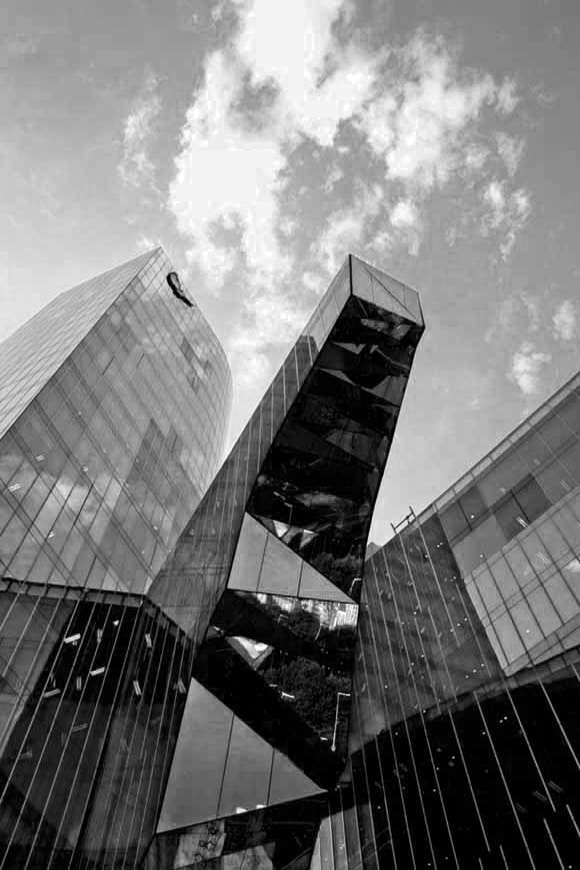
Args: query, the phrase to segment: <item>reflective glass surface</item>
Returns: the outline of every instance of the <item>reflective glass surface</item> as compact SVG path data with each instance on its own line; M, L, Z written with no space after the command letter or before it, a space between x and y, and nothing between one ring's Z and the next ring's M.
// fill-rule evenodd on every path
M366 562L358 631L346 783L331 793L312 856L312 868L362 868L473 867L480 870L514 868L576 868L580 833L580 733L576 713L580 697L580 404L578 375L502 445L417 519L412 513L405 526Z
M165 275L171 266L162 249L158 249L63 294L0 346L4 390L9 390L13 373L22 368L17 382L18 414L0 405L0 479L3 485L3 511L0 515L0 563L5 574L16 579L144 592L161 566L220 462L231 397L231 379L224 353L198 308L184 309L166 287ZM200 389L193 393L189 382L196 371Z
M2 868L84 866L115 867L139 860L154 832L162 789L167 777L185 701L186 637L144 598L108 592L9 582L0 591L2 672L0 758L0 864Z
M45 380L0 440L0 542L6 580L0 591L0 868L96 868L259 867L306 869L312 859L320 814L340 805L343 834L352 827L347 792L333 790L344 768L353 689L352 675L364 553L372 511L423 324L416 293L355 258L349 256L196 509L219 457L230 396L229 374L221 349L186 290L160 248L135 265L135 272L107 274L75 296L91 313L79 320L79 341L67 348L53 370L43 361ZM555 526L549 544L559 546Z

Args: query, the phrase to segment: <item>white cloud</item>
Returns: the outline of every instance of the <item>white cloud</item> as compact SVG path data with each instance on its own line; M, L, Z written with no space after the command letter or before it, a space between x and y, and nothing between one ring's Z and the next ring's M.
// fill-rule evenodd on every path
M419 249L427 200L434 189L450 182L456 172L478 178L490 153L481 144L479 126L484 110L504 113L517 99L514 82L499 85L487 74L462 68L444 41L420 32L401 48L364 49L347 31L355 6L350 0L293 0L289 3L274 3L270 0L222 0L218 17L237 17L226 46L213 51L204 59L202 83L195 92L182 131L167 203L180 231L188 240L188 261L202 271L209 287L225 295L240 309L238 332L229 339L236 355L252 360L247 370L264 371L263 348L293 322L301 304L290 305L292 270L299 261L308 273L318 272L308 255L329 273L335 269L348 251L385 251L404 246L414 255ZM506 222L504 247L515 231L523 191L504 192L501 179L497 183L504 198L497 227ZM296 222L302 200L310 203L313 193L320 211ZM304 237L304 225L310 233L315 220L321 229L312 241ZM268 312L281 309L281 332ZM364 154L353 174L353 154ZM487 218L486 232L495 226L493 215ZM264 331L257 320L264 317L269 326ZM308 244L306 260L300 246Z
M161 243L157 242L154 242L152 238L145 235L141 235L137 240L136 247L138 251L144 253L154 248Z
M331 168L324 184L324 192L327 194L331 192L334 188L337 183L344 177L344 172L340 167L336 166Z
M506 191L506 182L494 178L483 191L482 198L486 208L481 223L481 230L484 235L488 235L491 229L504 237L500 245L500 251L504 261L508 257L515 243L517 235L525 225L531 212L530 194L522 188L512 192Z
M232 357L233 370L237 372L238 379L243 385L254 387L264 382L270 371L270 364L266 350L269 345L283 343L290 343L298 336L309 314L302 308L298 299L288 294L282 296L273 288L257 287L259 288L247 288L243 316L237 324L229 343L229 350Z
M509 175L513 177L518 168L525 147L525 143L523 139L510 136L503 132L496 133L496 138L498 153L505 165Z
M176 160L176 174L170 187L169 206L175 216L179 230L192 239L188 257L203 269L210 284L217 290L238 261L251 271L253 278L268 288L288 274L292 258L280 246L280 234L284 228L279 204L290 155L305 138L324 146L331 146L341 121L349 119L369 96L376 77L380 56L365 55L352 44L340 45L332 28L340 18L348 17L349 5L342 0L295 0L288 4L273 4L268 0L232 0L240 21L228 51L215 51L206 59L204 81L188 111L181 142L181 151ZM239 252L228 251L213 238L212 229L234 214L241 231ZM326 182L330 189L342 176L342 170L336 166ZM250 98L259 99L259 110L249 109Z
M520 296L521 301L526 311L528 318L528 328L529 332L537 332L540 326L540 306L537 298L530 296L526 293L522 292Z
M353 204L347 208L338 210L331 215L324 231L312 248L312 253L328 273L334 273L339 267L347 252L363 253L365 230L371 220L377 216L381 208L384 197L384 190L378 185L373 188L364 190Z
M446 183L454 169L465 164L467 158L477 163L473 146L466 137L469 126L477 119L485 105L491 105L496 98L498 90L491 76L460 72L452 55L440 40L430 41L420 33L401 50L391 54L391 65L387 71L383 95L361 110L359 124L376 156L384 161L387 177L416 185L426 190Z
M397 228L416 227L419 218L418 211L414 203L408 200L399 200L391 211L390 216L390 220L392 225Z
M519 98L517 94L517 88L515 80L511 78L506 78L498 89L497 96L497 105L499 110L506 115L511 114L519 103Z
M251 75L252 84L256 87L267 85L275 87L276 97L273 109L285 138L293 138L300 134L308 137L327 147L332 145L340 122L351 117L370 95L376 79L380 57L363 53L353 43L342 47L333 32L333 27L340 18L348 17L351 7L342 0L294 0L290 3L273 3L269 0L233 0L239 11L241 27L235 41L236 53Z
M489 156L489 150L476 142L467 146L465 150L465 166L468 171L478 171L482 169Z
M540 376L542 367L551 361L551 354L539 352L534 349L534 345L530 342L523 342L519 350L514 353L512 357L509 378L515 382L523 394L528 395L532 395L538 391L540 383Z
M124 184L128 186L139 186L145 183L153 184L154 180L155 169L148 152L150 141L154 131L154 124L161 110L161 101L157 92L158 86L158 80L153 73L148 73L142 91L134 102L130 112L125 121L123 135L123 155L118 166L118 172Z
M390 213L390 221L392 226L398 231L397 235L397 239L400 244L405 244L409 252L414 256L418 254L420 246L420 241L421 237L420 232L421 224L419 212L415 204L411 201L407 199L401 199L396 204Z
M186 123L182 131L181 152L176 159L176 174L170 186L169 206L176 218L178 229L193 240L188 256L197 262L212 285L218 288L237 261L236 253L213 241L212 232L216 224L229 226L234 219L239 222L242 246L248 267L257 273L259 279L266 281L287 271L289 263L279 246L275 225L279 216L278 195L283 186L281 174L287 163L280 142L273 134L266 132L253 132L241 125L232 108L241 95L243 77L242 70L221 52L213 52L206 65L204 85L187 113Z
M564 300L557 308L553 316L553 327L554 335L558 338L565 341L570 341L576 336L576 312L574 304L569 300Z

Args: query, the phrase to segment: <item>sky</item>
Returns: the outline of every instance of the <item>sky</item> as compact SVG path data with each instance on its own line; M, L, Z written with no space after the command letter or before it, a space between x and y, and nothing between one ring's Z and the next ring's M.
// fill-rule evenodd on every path
M235 390L230 443L238 433L348 251L352 251L420 292L426 323L376 508L371 538L382 543L411 505L418 513L580 367L580 206L577 153L580 136L580 6L576 0L244 0L99 0L4 0L0 16L0 339L5 337L62 290L162 243L225 347L233 369Z

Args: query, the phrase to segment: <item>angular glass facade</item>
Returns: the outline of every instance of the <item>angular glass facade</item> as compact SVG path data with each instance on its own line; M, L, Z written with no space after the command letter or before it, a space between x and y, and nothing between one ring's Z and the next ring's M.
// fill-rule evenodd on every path
M307 867L314 846L317 825L326 805L325 791L335 787L345 766L352 687L355 640L366 542L373 508L423 324L417 294L351 255L332 283L223 466L151 588L149 596L186 633L194 650L188 695L155 838L146 856L146 867L167 870L209 862L207 866Z
M148 843L185 698L187 678L182 671L187 639L143 596L214 475L222 455L231 398L231 378L226 356L195 302L176 298L165 278L173 267L160 247L60 295L0 347L0 569L0 867L93 866L93 855L116 867L114 854L137 855L141 842Z
M173 296L165 278L172 266L161 247L60 295L0 347L2 394L0 401L0 564L4 576L23 580L143 593L174 544L185 523L213 477L221 459L231 397L231 378L224 352L197 306L189 308Z
M313 867L413 868L417 867L496 868L577 868L580 843L580 653L580 376L576 376L418 518L411 513L395 536L366 562L359 626L348 764L350 783L330 797L328 813L322 825Z
M0 754L0 868L169 868L203 866L308 867L327 797L340 778L346 758L356 631L366 542L372 511L423 324L417 294L356 258L349 256L188 523L181 508L197 499L219 450L229 395L228 372L219 347L181 285L160 250L136 264L136 274L79 333L80 342L50 373L4 436L6 563L0 598L2 748ZM200 334L193 337L186 324L197 325Z

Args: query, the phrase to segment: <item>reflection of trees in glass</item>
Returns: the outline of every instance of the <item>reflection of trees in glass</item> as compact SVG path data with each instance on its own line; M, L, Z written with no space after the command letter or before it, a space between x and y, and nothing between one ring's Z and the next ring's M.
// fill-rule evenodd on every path
M299 638L308 642L301 650L302 657L316 660L333 671L341 674L350 675L352 670L352 660L356 636L356 624L341 624L332 628L328 623L332 621L335 609L342 609L340 604L323 602L321 611L306 608L307 601L296 601L292 610L284 610L273 597L264 597L260 602L260 609L262 613L266 612L273 622L287 630ZM272 636L271 640L264 637L260 638L274 646L280 646Z
M315 662L301 658L290 659L284 655L274 655L269 661L264 676L267 682L275 685L279 691L294 696L292 706L301 717L306 722L323 737L332 741L335 721L337 692L350 692L351 682L349 677L335 673Z

